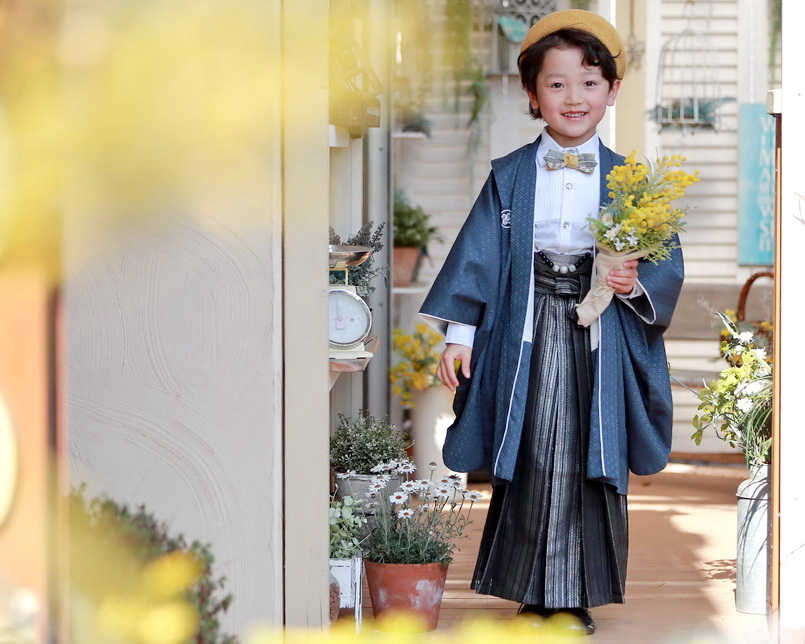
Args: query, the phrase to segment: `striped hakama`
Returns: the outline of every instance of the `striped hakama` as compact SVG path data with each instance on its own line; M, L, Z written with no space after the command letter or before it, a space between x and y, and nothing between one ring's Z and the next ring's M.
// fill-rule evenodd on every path
M498 485L494 488L472 584L477 592L549 608L591 607L624 601L628 536L626 498L609 485L585 477L593 374L588 330L576 324L574 306L589 289L592 259L583 260L574 273L556 274L543 258L535 257L535 288L533 345L526 415L515 473L511 483ZM564 256L563 263L582 259ZM549 259L556 261L560 257L546 252Z

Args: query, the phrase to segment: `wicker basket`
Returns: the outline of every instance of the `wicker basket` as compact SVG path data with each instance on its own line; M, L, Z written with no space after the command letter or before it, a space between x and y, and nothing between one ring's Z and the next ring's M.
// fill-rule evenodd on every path
M767 352L767 356L771 357L772 351L772 326L769 320L764 320L746 321L746 306L750 291L756 280L765 277L774 280L774 273L769 271L762 271L753 274L745 282L740 292L736 312L736 326L739 331L751 331L755 338L754 344L759 347L765 348ZM721 330L719 343L726 341L729 337L729 332L726 328Z

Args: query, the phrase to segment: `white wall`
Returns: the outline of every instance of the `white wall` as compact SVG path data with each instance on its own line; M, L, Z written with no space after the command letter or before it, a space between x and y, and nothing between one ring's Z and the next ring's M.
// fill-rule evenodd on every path
M71 484L89 483L89 490L135 506L142 503L176 533L211 544L216 561L215 572L228 578L226 588L236 596L225 625L230 629L254 619L281 619L281 493L279 392L281 355L277 350L276 306L279 296L271 259L277 246L264 222L227 218L226 211L201 215L170 213L132 229L123 237L101 245L101 252L79 265L64 286L68 352L68 416Z
M234 600L222 628L243 635L253 621L283 623L283 457L282 186L279 94L280 2L235 1L220 9L213 3L162 2L132 9L125 3L71 3L67 8L65 41L93 45L75 49L64 70L65 104L73 117L76 146L64 209L64 300L69 476L71 484L87 483L90 495L103 494L133 506L142 504L175 533L212 545L215 576L223 576ZM321 357L321 400L326 403L326 371ZM321 286L315 295L322 302L325 282L322 254ZM326 511L318 533L326 536ZM321 225L322 248L327 226Z

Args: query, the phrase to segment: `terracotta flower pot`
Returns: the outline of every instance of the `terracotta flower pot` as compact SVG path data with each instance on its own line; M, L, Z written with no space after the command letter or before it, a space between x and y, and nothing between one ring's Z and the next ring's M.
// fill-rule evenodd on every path
M419 264L421 252L420 248L416 247L393 247L393 286L409 286L415 280Z
M389 613L407 613L415 616L421 620L426 630L434 630L437 626L440 608L443 595L448 567L446 564L433 563L429 564L381 564L365 560L366 575L374 614L377 619Z

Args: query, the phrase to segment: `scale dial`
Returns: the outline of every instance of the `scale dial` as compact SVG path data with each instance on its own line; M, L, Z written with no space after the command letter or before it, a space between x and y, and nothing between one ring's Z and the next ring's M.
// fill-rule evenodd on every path
M370 332L372 320L370 311L363 299L351 291L340 288L331 288L329 292L329 344L333 347L339 349L349 349L355 347L363 342Z

